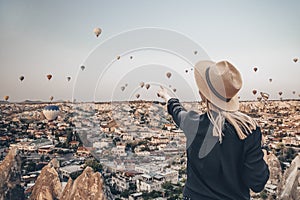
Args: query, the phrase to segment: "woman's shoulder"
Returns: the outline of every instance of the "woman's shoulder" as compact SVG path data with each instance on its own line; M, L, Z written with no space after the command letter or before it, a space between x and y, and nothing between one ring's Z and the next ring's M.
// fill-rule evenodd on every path
M193 110L191 110L187 112L186 119L193 121L197 121L201 122L202 121L209 120L207 114L208 113L200 113Z
M257 146L261 145L262 137L261 129L258 125L255 130L254 130L249 134L245 140L245 145L248 146L254 146L259 145Z

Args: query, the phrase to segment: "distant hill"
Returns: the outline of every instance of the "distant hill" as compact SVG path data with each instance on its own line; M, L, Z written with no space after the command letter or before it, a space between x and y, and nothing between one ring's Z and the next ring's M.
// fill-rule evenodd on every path
M19 103L31 104L40 103L44 103L40 100L26 100L22 102Z
M51 101L52 102L48 101L34 100L33 100L26 100L22 102L19 103L28 104L38 104L53 103L65 103L68 102L63 100Z
M43 101L37 100L27 100L19 102L15 102L7 101L0 100L0 104L7 104L11 103L22 104L34 104L45 103Z

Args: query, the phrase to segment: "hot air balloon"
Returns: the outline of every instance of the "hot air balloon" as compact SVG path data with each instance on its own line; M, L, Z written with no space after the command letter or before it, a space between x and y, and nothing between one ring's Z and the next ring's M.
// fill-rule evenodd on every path
M266 101L267 99L268 101L269 95L269 94L264 92L260 92L261 97Z
M150 88L150 84L146 84L145 86L147 90Z
M194 51L195 56L198 52L196 51Z
M85 66L81 66L81 67L82 72L85 68Z
M140 94L136 94L136 98L139 98L140 96Z
M120 58L120 56L117 56L118 61Z
M50 106L46 106L43 110L43 113L47 120L50 121L55 120L57 117L60 111L59 112L59 107L55 105L48 105Z
M258 91L254 89L252 92L255 96L257 92Z
M291 92L294 94L297 92L295 91Z
M130 56L130 59L133 59L133 56Z
M255 72L259 69L256 67L253 68L254 72Z
M261 95L260 97L259 95L257 98L258 101L261 101L262 99Z
M71 79L71 77L67 77L67 81L70 81Z
M94 28L94 31L93 31L97 38L101 33L103 31L99 28Z
M51 101L55 98L52 96L49 97L50 101Z
M145 87L144 86L144 82L141 82L140 85L141 88Z
M187 70L186 68L185 73L188 73L188 69Z
M7 101L9 98L9 96L4 96L4 100Z
M20 76L19 78L21 82L22 81L24 80L24 76Z
M121 90L124 91L125 90L125 86L121 86Z
M174 92L178 91L174 88L173 91Z
M279 94L280 96L284 93L280 91L280 92L277 93Z
M172 74L170 73L172 72L167 72L166 75L169 79L170 78Z
M129 85L126 83L125 86L126 87Z
M272 82L272 78L269 78L269 82Z
M50 74L47 75L48 80L50 80L52 77L52 75Z
M296 63L298 60L298 58L294 58L293 61Z
M173 85L169 85L169 88L173 87L171 86Z

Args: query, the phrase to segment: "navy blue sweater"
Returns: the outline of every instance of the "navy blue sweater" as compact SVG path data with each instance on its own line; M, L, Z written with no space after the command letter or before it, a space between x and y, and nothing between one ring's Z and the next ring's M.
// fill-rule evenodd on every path
M223 129L224 136L221 145L218 141L218 137L212 136L212 125L206 113L201 115L193 111L188 112L183 108L178 99L173 98L168 101L168 111L172 116L176 124L182 129L186 136L187 140L187 179L184 190L184 196L190 197L193 200L250 200L249 188L255 192L260 192L264 187L269 177L269 170L267 165L263 159L263 153L261 147L261 139L262 135L259 127L255 130L244 140L240 140L233 126L226 121Z

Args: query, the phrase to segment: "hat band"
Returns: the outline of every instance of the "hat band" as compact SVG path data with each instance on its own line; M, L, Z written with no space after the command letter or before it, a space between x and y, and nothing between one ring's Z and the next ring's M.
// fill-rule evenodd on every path
M209 72L210 68L209 66L206 70L205 74L207 83L210 89L213 93L213 94L223 101L228 102L232 99L230 98L226 98L219 93L218 92L213 86L210 80Z

